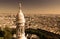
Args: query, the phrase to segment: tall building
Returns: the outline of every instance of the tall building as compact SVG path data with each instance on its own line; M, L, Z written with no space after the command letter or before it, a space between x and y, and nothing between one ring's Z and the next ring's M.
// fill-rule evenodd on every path
M25 34L25 20L24 15L21 9L21 3L18 5L20 5L19 9L19 13L17 13L16 20L16 26L17 24L16 31L16 39L26 39Z

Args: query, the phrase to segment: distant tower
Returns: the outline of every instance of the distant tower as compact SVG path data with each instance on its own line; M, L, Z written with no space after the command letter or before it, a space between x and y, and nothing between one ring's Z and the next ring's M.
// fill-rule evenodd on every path
M25 34L25 20L24 15L21 9L21 3L18 5L20 5L19 9L20 9L18 14L17 12L16 23L17 27L16 28L16 39L26 39Z

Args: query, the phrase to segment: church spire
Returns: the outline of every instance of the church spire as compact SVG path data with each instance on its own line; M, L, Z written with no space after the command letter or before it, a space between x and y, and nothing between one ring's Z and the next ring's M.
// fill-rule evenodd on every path
M19 3L19 7L21 11L21 6L22 8L21 4L22 3Z

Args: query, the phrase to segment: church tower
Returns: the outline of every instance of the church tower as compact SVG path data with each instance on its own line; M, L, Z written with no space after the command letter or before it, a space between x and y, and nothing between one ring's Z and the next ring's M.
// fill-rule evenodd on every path
M19 13L17 13L16 20L16 26L17 24L16 31L16 39L26 39L25 34L25 20L24 15L21 9L21 3L18 5L20 5L19 9Z

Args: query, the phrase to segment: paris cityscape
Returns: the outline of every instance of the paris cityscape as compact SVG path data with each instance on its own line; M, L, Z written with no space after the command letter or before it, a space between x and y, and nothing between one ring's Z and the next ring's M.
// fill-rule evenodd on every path
M25 25L26 29L32 28L33 29L41 29L52 33L60 35L60 31L59 27L60 28L59 24L60 20L59 22L60 18L60 15L56 14L58 15L53 15L47 14L49 15L44 14L46 15L41 14L37 15L36 14L34 15L27 14L29 15L25 15L26 23ZM3 32L6 27L10 29L15 29L16 27L16 22L15 24L16 18L15 19L16 15L12 14L11 16L11 14L7 15L7 13L4 17L3 15L3 13L0 17L0 23L1 21L0 26L0 28ZM6 32L11 32L10 30ZM3 27L2 28L2 26L3 26ZM10 33L10 34L11 34L12 33ZM47 36L48 36L48 35L47 34ZM51 36L51 38L52 38L52 37ZM57 37L57 39L58 39L58 38Z
M0 0L0 39L60 39L60 1L48 0Z

